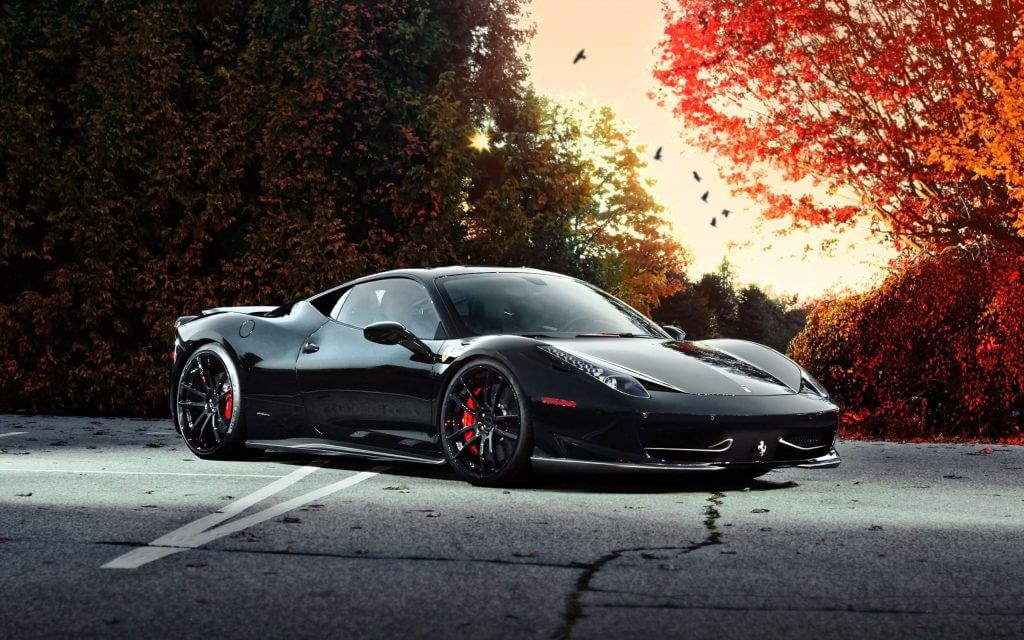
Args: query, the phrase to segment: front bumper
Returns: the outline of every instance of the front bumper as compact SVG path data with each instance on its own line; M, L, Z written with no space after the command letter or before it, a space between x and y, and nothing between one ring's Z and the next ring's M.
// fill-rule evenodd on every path
M661 461L639 462L625 462L593 461L577 459L549 457L540 455L532 456L531 461L534 469L541 472L624 472L628 473L641 472L667 473L678 472L720 472L728 470L738 470L751 471L790 467L813 469L837 468L841 462L840 456L832 447L827 454L819 457L801 460L750 462L667 462Z

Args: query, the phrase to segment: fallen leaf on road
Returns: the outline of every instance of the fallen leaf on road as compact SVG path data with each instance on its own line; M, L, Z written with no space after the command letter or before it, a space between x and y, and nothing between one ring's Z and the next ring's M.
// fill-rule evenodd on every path
M409 487L403 484L402 485L392 486L387 486L383 488L383 490L398 491L404 493L409 493L410 491Z
M879 525L875 524L877 525L871 525L870 530L873 531L879 531L883 530L883 525Z
M426 516L428 518L436 518L440 516L440 514L436 513L427 513Z
M982 449L975 452L975 455L986 455L990 454L994 452L994 449L990 447L986 447Z
M964 479L964 477L959 475L951 474L949 475L944 475L943 478L952 479Z
M756 508L751 510L751 513L767 513L771 511L769 509L761 508Z
M291 524L300 523L303 521L300 518L292 516L287 516L283 518L282 522Z

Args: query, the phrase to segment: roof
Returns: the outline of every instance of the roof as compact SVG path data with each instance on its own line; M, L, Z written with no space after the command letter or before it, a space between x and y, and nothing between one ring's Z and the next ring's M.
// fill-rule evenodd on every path
M388 276L403 276L426 280L435 278L476 273L487 273L510 272L543 274L565 276L564 274L526 267L475 266L465 265L451 265L444 266L396 269L365 276L357 279L358 280Z

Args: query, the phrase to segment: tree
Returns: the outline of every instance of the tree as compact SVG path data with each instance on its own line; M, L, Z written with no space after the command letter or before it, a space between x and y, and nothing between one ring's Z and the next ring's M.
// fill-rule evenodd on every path
M476 173L466 201L467 241L464 252L470 262L515 266L528 265L570 274L597 283L646 313L677 286L668 273L685 269L687 257L681 246L672 238L661 207L649 192L651 184L643 175L642 146L638 148L610 108L567 107L531 94L525 103L529 107L520 131L494 131L490 150L479 154Z
M981 71L994 96L967 91L962 92L953 102L959 114L960 126L950 129L934 129L925 147L928 151L928 161L939 165L947 172L965 175L980 183L1004 185L1007 191L1006 198L1007 215L1011 225L1018 235L1024 234L1024 171L1020 165L1024 153L1024 42L1020 42L1004 60L991 50L985 51L979 56Z
M217 304L285 302L359 274L393 265L453 260L464 235L464 184L473 169L465 138L484 119L513 127L524 102L526 72L516 50L528 34L514 25L518 0L350 3L110 2L4 2L0 9L0 226L0 328L0 404L9 407L140 413L161 410L172 318Z
M665 90L661 96L687 124L693 142L734 162L726 177L739 190L761 202L768 217L790 216L797 224L841 224L863 215L877 216L898 241L933 250L966 243L994 243L1018 253L1024 251L1024 232L1019 224L1019 207L1012 206L1013 178L997 168L979 172L971 154L978 149L1006 158L1004 151L988 143L994 131L985 122L1004 122L999 110L1011 107L1019 87L1001 81L1002 73L1019 74L1022 3L1017 0L978 2L974 0L681 0L667 11L661 63L655 74ZM853 194L850 204L823 203L811 196L795 197L764 178L766 169L776 170L792 181L809 180L831 193ZM934 142L963 128L967 123L966 154L934 152Z
M755 285L749 285L736 292L730 264L725 259L717 272L705 274L695 283L688 282L685 277L677 274L671 276L679 282L677 292L663 299L653 315L659 323L677 325L686 331L688 340L723 337L751 340L784 352L793 338L803 329L806 319L803 310L796 306L796 299L780 299L771 297Z
M633 151L619 128L589 129L533 95L519 49L530 33L517 25L521 0L435 0L219 2L20 0L0 4L0 263L0 407L138 414L166 412L166 366L174 317L217 305L285 303L362 274L392 267L472 261L557 268L595 279L643 307L665 292L664 271L682 267L680 253L660 224L659 210L644 188ZM583 135L617 156L606 170L579 152ZM483 154L466 144L479 131L492 131L494 152ZM603 189L588 179L619 170Z
M693 283L689 282L683 274L672 274L670 277L678 282L678 290L670 296L662 299L659 305L653 312L653 318L662 325L673 325L682 328L686 333L688 339L698 340L714 336L715 319L706 298L697 291Z
M710 331L713 336L736 337L738 301L732 268L727 258L724 258L716 272L704 274L695 284L695 291L705 300L712 317Z
M738 295L736 326L736 334L743 337L784 352L792 338L799 330L787 335L788 332L786 310L779 302L771 298L755 285L749 285L741 290Z

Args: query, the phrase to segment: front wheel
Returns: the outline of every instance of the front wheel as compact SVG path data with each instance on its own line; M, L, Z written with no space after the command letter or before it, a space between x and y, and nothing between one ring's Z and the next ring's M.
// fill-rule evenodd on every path
M530 457L532 450L532 432L529 425L527 402L511 371L499 362L487 359L473 361L457 372L446 389L440 417L440 435L445 457L457 474L471 483L480 486L509 486L524 481L530 473Z
M213 343L202 345L191 354L182 368L175 387L175 418L179 432L189 449L200 458L219 459L245 457L245 452L240 387L237 369L231 357L223 347Z

